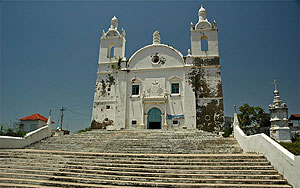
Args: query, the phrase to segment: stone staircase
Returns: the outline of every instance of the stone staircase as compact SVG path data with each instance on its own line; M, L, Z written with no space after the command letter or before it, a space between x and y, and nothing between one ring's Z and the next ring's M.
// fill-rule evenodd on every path
M173 132L154 130L149 131L92 131L60 137L54 137L44 140L25 149L13 150L0 150L0 187L118 187L246 187L291 187L277 172L262 155L244 153L233 138L225 138L202 131L177 131Z
M234 138L225 138L208 132L200 131L163 131L159 130L127 131L112 131L114 132L107 131L95 130L77 134L67 135L63 137L52 137L29 147L32 149L37 149L73 151L98 152L139 153L202 153L241 153L242 150Z

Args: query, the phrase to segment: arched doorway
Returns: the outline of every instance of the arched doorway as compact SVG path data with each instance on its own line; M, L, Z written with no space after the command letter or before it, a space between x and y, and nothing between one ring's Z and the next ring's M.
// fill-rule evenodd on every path
M161 120L162 122L161 114L162 114L160 109L156 108L151 108L153 109L150 109L148 113L147 124L147 128L150 129L161 129Z

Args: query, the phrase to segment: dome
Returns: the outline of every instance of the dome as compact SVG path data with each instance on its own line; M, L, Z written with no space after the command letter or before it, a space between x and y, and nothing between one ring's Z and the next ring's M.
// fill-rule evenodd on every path
M206 12L206 10L203 6L203 4L201 4L201 7L198 12L201 13L202 12Z

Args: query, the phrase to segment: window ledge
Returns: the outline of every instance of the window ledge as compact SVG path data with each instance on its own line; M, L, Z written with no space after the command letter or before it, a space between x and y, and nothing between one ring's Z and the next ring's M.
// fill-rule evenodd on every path
M182 95L178 94L172 94L169 96L174 97L178 97Z
M140 98L140 95L132 95L129 97L134 98Z

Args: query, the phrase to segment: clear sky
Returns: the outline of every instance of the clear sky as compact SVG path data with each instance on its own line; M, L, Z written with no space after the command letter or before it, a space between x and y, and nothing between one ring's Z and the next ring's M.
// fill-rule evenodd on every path
M159 30L161 34L161 42L172 46L179 50L185 55L190 47L190 22L197 23L198 19L197 13L202 2L207 11L207 17L210 22L216 20L219 31L219 42L221 69L223 88L225 115L233 116L233 105L241 106L244 102L254 106L262 106L268 113L268 106L273 100L273 87L271 83L275 77L280 83L278 87L283 101L288 105L289 113L300 113L299 92L299 1L130 1L9 1L1 0L1 104L0 123L6 123L35 113L39 113L47 117L49 109L53 109L53 119L56 123L59 118L59 109L63 106L67 108L65 112L64 125L73 131L90 126L93 99L97 68L99 45L102 29L106 31L109 27L111 18L115 15L119 20L119 29L124 28L126 32L126 57L129 58L135 51L144 46L152 43L152 35L155 30Z

